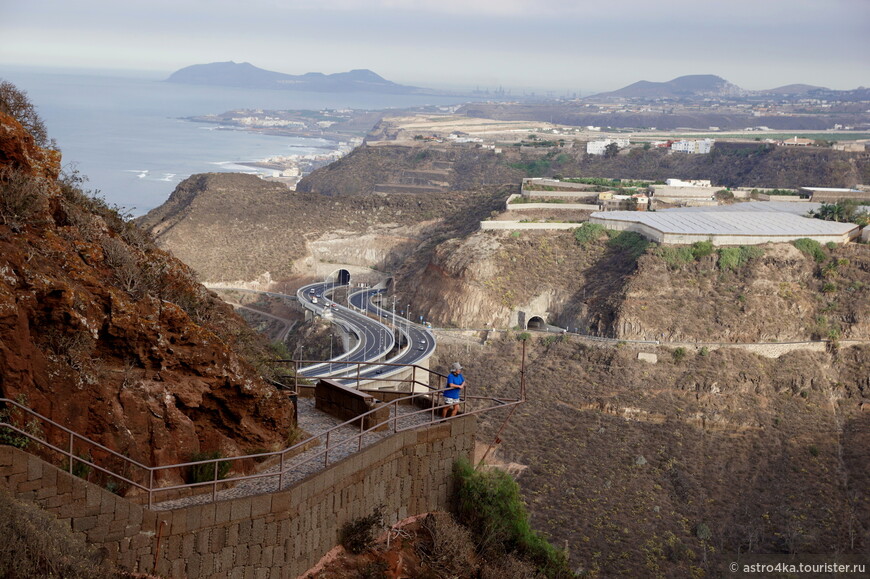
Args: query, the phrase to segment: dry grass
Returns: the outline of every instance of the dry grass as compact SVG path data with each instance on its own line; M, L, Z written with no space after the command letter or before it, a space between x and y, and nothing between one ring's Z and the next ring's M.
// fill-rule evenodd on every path
M102 561L103 557L95 548L86 544L81 535L73 534L70 529L36 506L12 498L4 491L0 491L0 534L4 539L0 543L0 576L10 579L21 579L39 577L62 577L92 579L116 577L121 576Z

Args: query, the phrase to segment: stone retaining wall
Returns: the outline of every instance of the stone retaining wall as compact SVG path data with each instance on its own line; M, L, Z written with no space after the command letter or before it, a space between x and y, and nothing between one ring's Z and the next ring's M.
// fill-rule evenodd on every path
M481 230L562 230L575 229L581 226L581 223L540 222L499 221L481 221L480 226Z
M69 522L73 530L84 534L88 542L102 547L112 560L128 571L182 578L221 577L295 578L309 569L336 544L341 525L371 513L382 504L388 525L415 514L449 509L453 483L452 466L457 458L470 456L474 446L475 416L464 416L439 425L400 433L372 445L285 490L167 511L149 510L50 465L36 457L14 447L0 445L0 486Z

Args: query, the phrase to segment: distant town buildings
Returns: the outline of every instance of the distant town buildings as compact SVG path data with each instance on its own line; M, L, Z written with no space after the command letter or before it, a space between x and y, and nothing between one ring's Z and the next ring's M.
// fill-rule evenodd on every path
M859 141L857 142L845 142L835 143L831 146L835 150L847 152L865 152L866 148L866 143Z
M712 184L710 180L685 180L670 178L671 179L666 179L665 184L669 187L712 187Z
M604 155L608 146L615 143L620 150L628 147L630 143L630 140L626 138L617 138L615 139L605 139L587 142L586 149L587 154L598 155Z
M707 154L711 152L713 145L715 141L712 139L701 139L699 140L681 140L672 142L670 147L671 151L693 154Z
M800 138L796 136L790 139L782 140L778 144L785 146L809 146L815 143L814 139Z
M812 202L827 203L835 203L845 201L854 201L862 203L870 203L870 191L860 189L844 188L808 187L800 187L800 194L804 197L808 197Z

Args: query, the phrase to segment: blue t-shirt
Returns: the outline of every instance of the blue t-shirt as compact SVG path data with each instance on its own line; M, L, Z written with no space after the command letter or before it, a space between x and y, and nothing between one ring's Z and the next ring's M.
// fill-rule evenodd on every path
M460 374L455 374L451 372L447 378L447 385L460 385L464 384L465 378ZM451 388L444 391L443 395L448 398L455 399L459 399L461 390L458 388Z

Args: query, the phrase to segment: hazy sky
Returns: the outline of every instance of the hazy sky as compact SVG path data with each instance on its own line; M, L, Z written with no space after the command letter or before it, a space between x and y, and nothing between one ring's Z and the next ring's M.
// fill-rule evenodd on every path
M366 67L395 82L435 87L466 86L549 89L586 93L619 88L638 80L665 81L685 74L716 74L746 89L764 89L798 82L843 89L870 86L870 0L231 0L0 0L0 65L130 69L168 72L193 64L233 60L284 73L337 72Z

